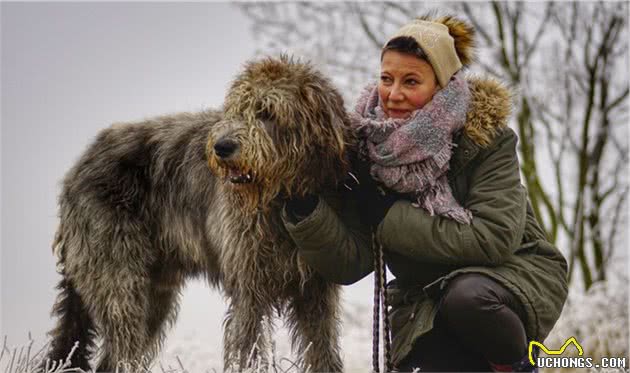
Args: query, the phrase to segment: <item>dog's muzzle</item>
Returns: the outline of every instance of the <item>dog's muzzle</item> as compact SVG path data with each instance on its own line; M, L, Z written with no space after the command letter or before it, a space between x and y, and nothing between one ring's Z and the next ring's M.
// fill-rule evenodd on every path
M234 167L234 155L237 154L240 147L239 143L231 139L226 139L224 138L219 140L214 144L213 148L216 155L224 163L227 170L227 176L231 183L236 184L247 184L253 182L254 176L252 170L244 170L239 167Z

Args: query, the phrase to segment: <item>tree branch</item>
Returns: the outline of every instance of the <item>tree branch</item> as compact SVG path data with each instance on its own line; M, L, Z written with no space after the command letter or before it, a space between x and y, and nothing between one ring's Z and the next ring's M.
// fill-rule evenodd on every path
M547 5L545 13L545 17L541 24L536 32L534 39L532 43L528 45L525 38L525 55L523 63L524 65L528 65L527 64L541 39L543 32L546 28L547 22L550 20L553 8L554 3L550 2Z
M629 91L629 87L627 85L625 89L616 99L615 99L604 108L604 112L607 114L611 111L618 105L622 103L628 96Z
M364 16L359 3L352 3L352 8L357 16L359 20L362 29L374 47L380 49L382 46L382 41L380 41L372 31L369 25Z
M493 39L489 35L485 28L481 25L473 15L470 7L468 3L462 2L461 6L468 19L469 19L478 35L482 37L486 44L487 45L493 45Z

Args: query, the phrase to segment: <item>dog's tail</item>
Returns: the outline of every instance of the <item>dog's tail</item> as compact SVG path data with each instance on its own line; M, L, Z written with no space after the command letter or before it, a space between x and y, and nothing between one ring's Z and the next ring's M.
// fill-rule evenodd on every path
M78 344L72 355L70 367L80 368L86 371L90 369L89 362L94 346L96 335L94 325L85 305L72 282L66 275L64 266L65 262L63 242L58 231L53 246L53 253L58 256L57 271L63 276L57 287L59 293L50 315L57 317L56 327L47 334L52 338L47 359L51 365L54 360L58 365L60 360L64 363L77 342Z

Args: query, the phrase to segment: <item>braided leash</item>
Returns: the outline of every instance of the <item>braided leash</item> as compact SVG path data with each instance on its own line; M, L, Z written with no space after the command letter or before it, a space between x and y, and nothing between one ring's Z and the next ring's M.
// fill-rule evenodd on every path
M379 244L378 249L380 256L382 279L381 297L382 301L382 313L384 328L384 346L385 350L384 352L385 366L386 372L392 372L393 370L391 360L391 338L390 329L389 308L386 290L387 280L386 270L386 266L385 262L383 258L383 247Z
M380 274L381 270L381 266L379 262L380 256L378 252L379 248L376 244L374 231L372 231L372 246L374 253L374 291L373 314L373 349L372 354L373 372L376 373L380 372L379 363L379 333L380 325L379 321L381 300L380 302L380 293L382 276Z
M372 230L372 245L374 252L374 295L373 318L373 373L380 373L379 360L379 339L381 310L382 308L382 318L384 329L383 335L384 347L384 356L385 372L392 372L391 355L390 328L388 304L387 297L385 293L385 286L387 282L386 271L386 265L383 259L383 249L381 245L376 242L375 234Z

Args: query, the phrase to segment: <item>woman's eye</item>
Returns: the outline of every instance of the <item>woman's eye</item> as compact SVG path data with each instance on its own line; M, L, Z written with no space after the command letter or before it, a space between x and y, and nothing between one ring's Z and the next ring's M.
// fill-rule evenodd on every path
M407 84L412 86L415 85L419 84L419 82L417 80L413 79L408 79L406 82Z
M381 76L381 81L385 83L387 83L391 81L391 79L389 77L385 76Z

